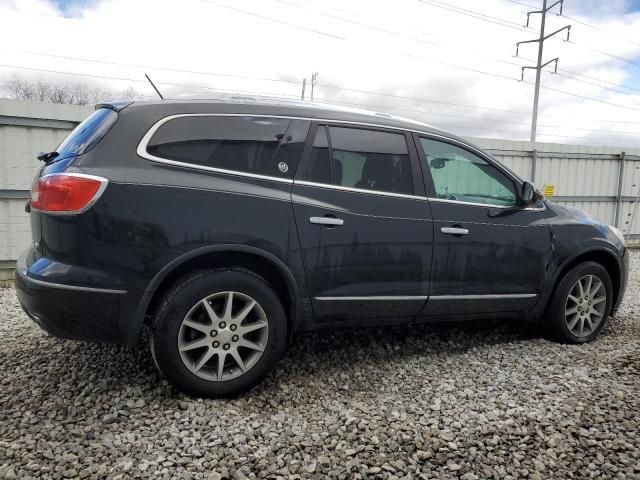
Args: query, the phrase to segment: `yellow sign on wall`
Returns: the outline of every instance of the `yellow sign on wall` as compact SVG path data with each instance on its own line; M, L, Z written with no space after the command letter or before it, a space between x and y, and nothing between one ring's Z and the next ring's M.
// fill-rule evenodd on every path
M555 191L555 185L545 185L543 189L543 195L547 198L549 198L553 196Z

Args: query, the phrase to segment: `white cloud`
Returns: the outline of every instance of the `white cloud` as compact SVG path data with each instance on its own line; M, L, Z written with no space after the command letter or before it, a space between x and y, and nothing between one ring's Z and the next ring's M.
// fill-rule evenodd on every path
M99 76L86 78L22 70L21 75L98 83L116 91L132 86L152 97L151 87L145 83L143 72L148 72L168 96L208 89L299 96L302 79L319 70L318 100L363 105L423 121L461 134L527 140L533 91L531 84L517 82L521 66L537 56L536 44L521 45L521 58L513 58L516 41L536 38L538 16L533 15L530 32L518 29L526 19L527 7L505 0L425 0L375 0L325 1L297 0L184 0L180 1L108 0L73 5L74 18L66 18L60 10L45 0L0 1L2 64ZM599 54L594 49L640 63L640 13L623 13L628 4L621 0L607 2L566 0L565 13L577 21L550 14L546 31L550 32L572 22L571 45L556 39L545 43L544 60L560 56L560 75L543 74L543 86L611 103L599 103L543 88L541 92L539 141L640 146L640 67ZM291 83L190 73L179 70L287 80ZM574 81L568 71L611 82L612 84L581 78L588 83ZM91 59L97 63L35 55L27 52ZM410 97L377 96L330 86ZM15 70L0 68L0 82ZM524 79L533 83L536 72L527 69ZM629 81L634 91L614 86ZM472 12L482 12L484 20L472 17ZM521 0L534 6L539 0ZM467 15L450 11L466 9ZM604 34L599 29L612 32L615 36Z

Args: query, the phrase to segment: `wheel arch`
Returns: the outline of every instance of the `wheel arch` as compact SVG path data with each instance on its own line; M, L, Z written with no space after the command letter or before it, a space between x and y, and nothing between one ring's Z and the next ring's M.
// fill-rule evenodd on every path
M147 323L162 296L164 291L178 279L191 271L206 268L214 268L237 267L249 270L263 277L275 291L283 303L287 317L289 337L298 329L297 310L297 305L299 297L299 287L292 272L283 262L274 255L257 247L230 244L202 247L188 252L174 259L161 270L150 282L144 292L134 314L135 334L138 338L143 325Z
M601 265L609 273L613 288L613 299L611 303L612 307L616 305L621 288L621 269L616 254L605 248L599 247L593 247L582 251L563 262L558 269L555 277L545 305L545 311L548 306L559 284L568 272L577 265L584 262L592 261Z

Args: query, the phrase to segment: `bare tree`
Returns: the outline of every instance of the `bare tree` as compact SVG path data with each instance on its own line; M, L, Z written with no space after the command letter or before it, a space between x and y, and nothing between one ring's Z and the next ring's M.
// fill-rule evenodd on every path
M51 91L51 86L40 79L35 85L35 96L34 101L45 102L49 96Z
M15 76L8 82L9 90L14 98L21 100L35 100L36 94L35 88L32 83L22 81L21 77Z
M120 92L105 90L97 87L82 83L76 83L68 84L48 82L41 79L37 81L31 81L16 75L7 82L7 89L9 93L9 97L21 100L55 103L60 104L68 104L83 105L97 103L108 100L132 100L141 98L143 96L132 87Z

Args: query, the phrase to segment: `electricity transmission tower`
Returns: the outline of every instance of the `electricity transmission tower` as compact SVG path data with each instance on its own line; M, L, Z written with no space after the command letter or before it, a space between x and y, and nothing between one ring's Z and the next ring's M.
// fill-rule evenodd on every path
M312 73L311 77L310 88L310 98L312 102L314 98L314 88L317 83L318 72L317 71ZM301 99L304 100L305 98L305 94L307 82L306 76L305 78L303 78L302 88Z
M560 8L559 16L562 12L564 0L559 0L547 7L547 0L543 0L543 5L541 10L527 12L527 22L526 26L529 27L529 22L531 14L541 14L540 34L538 39L521 41L516 43L516 57L518 56L520 44L527 43L538 43L537 66L526 66L522 67L521 76L522 81L524 78L524 69L536 69L536 77L533 106L530 142L535 142L536 136L538 109L541 72L544 67L555 61L555 67L553 73L557 73L557 66L559 58L557 57L542 64L544 42L549 38L559 33L564 30L567 30L567 36L566 41L569 41L571 25L567 25L545 36L546 13L559 4Z
M317 83L318 72L317 71L313 73L312 72L311 81L311 94L310 92L311 101L315 100L314 99L314 88Z

